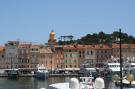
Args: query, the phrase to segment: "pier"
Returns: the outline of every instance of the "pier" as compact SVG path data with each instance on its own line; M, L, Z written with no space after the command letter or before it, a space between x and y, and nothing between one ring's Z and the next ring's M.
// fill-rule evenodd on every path
M49 74L49 77L79 77L79 74ZM36 75L34 74L20 74L19 77L34 77ZM6 74L0 74L0 77L8 77L8 75Z

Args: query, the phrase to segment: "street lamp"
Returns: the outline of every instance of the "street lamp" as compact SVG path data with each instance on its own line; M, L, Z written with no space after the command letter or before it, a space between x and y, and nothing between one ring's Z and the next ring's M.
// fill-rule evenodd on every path
M122 72L123 60L121 57L121 29L119 29L119 33L120 43L119 42L120 48L120 86L121 84L120 89L123 89L122 78Z

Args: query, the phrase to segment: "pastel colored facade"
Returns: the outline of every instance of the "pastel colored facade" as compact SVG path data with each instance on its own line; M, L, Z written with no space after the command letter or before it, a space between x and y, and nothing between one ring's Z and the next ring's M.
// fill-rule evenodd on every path
M86 63L85 55L86 57L85 52L87 45L73 45L77 48L78 54L78 65L80 68L80 65L84 63L85 61Z
M30 50L30 58L31 64L31 68L36 69L39 63L40 53L40 45L32 44L31 43Z
M7 41L9 42L5 44L5 68L18 68L18 48L19 42L17 41Z
M95 67L96 65L96 51L93 45L88 45L86 46L85 55L85 60L84 64L87 64L86 67L88 66L89 67Z
M30 49L31 45L30 43L21 43L20 45L19 43L18 50L18 66L22 71L20 72L25 73L29 73L31 68L32 68L31 61L31 54L30 56L31 47Z
M96 66L98 67L102 67L104 63L105 63L109 60L111 59L112 54L112 50L111 46L107 45L105 45L99 44L101 45L96 45L94 46L95 52L96 57L95 55L96 59Z
M56 46L55 47L55 52L54 50L55 58L55 68L64 68L64 51L62 46L58 45Z
M79 65L78 56L79 56L77 48L73 45L65 45L63 46L64 52L64 67L67 68L79 68L80 66Z
M42 65L43 64L46 68L52 70L50 69L55 69L55 64L54 60L55 62L54 54L51 49L50 47L46 46L41 46L40 49L40 53L39 64Z
M124 60L124 61L128 60L126 59L134 61L135 59L135 44L123 44L121 45L122 51L121 49L122 53L121 51L122 55L122 57ZM113 55L112 53L113 58L114 58L119 60L120 54L120 45L118 44L112 44L112 49Z
M5 48L2 46L0 46L0 69L6 68L5 67Z

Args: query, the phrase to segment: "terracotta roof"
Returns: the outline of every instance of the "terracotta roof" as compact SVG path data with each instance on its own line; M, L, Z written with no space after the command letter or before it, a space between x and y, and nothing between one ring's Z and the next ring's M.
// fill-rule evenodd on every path
M102 44L98 44L97 46L96 44L94 48L97 49L110 49L112 48L108 45Z
M29 47L34 48L40 48L40 45L35 45L33 44Z
M19 44L18 48L30 48L31 44Z
M50 47L42 47L44 48L40 48L40 53L52 53L52 51Z
M121 44L121 47L124 48L135 48L135 44ZM120 48L120 45L118 44L112 44L112 48Z
M63 45L63 49L78 49L74 46L76 45Z
M63 45L63 48L66 49L110 49L112 48L108 45L105 45L100 44L96 45Z

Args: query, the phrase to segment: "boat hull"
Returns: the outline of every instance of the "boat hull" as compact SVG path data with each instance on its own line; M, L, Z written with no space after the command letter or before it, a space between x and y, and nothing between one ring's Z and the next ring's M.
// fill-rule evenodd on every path
M44 79L48 78L48 73L40 72L36 72L35 78L36 77L37 78Z
M15 70L9 70L8 73L8 78L11 79L18 79L19 77L19 72Z
M11 79L18 79L19 77L19 75L17 74L8 74L8 78Z

